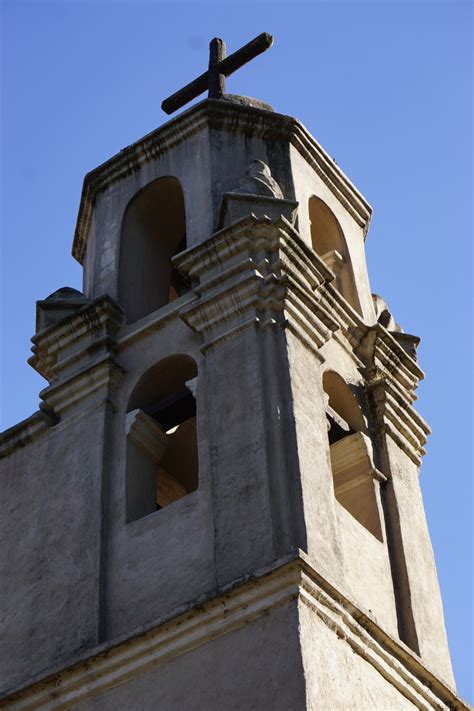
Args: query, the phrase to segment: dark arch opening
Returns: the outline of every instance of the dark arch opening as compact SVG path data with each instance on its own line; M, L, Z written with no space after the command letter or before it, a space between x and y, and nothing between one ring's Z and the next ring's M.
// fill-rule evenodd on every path
M127 520L132 521L166 506L196 490L198 486L198 453L196 415L196 398L197 366L192 358L182 355L175 355L162 360L147 371L139 380L130 397L127 409L127 461L126 484Z
M319 197L311 196L308 205L312 246L314 250L334 273L336 278L335 283L337 289L356 311L361 314L361 310L354 278L353 271L347 246L343 231L336 217L329 207Z
M154 180L133 197L126 209L122 225L119 268L118 291L118 300L126 314L127 323L131 323L165 305L187 291L187 285L172 264L171 259L174 255L186 249L186 225L184 197L180 182L176 178L167 176Z
M325 371L323 375L323 387L328 399L327 407L328 428L330 445L342 438L356 432L365 432L367 431L363 413L357 400L350 388L341 376L337 373L333 371Z
M351 389L341 376L333 371L326 371L323 375L323 387L327 398L326 409L330 455L334 489L336 499L354 518L379 540L383 540L380 513L374 476L375 472L371 440L367 436L366 422L361 406Z

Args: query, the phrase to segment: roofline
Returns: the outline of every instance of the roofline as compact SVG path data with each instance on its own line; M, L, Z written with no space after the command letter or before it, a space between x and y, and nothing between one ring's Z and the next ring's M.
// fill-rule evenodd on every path
M93 209L98 195L126 176L138 171L143 165L165 153L206 127L213 129L220 128L253 135L262 138L275 137L286 139L308 162L363 229L366 236L372 212L372 208L343 172L303 125L295 118L263 109L216 99L205 99L129 146L87 174L84 179L72 250L73 257L82 264L84 259L92 218Z

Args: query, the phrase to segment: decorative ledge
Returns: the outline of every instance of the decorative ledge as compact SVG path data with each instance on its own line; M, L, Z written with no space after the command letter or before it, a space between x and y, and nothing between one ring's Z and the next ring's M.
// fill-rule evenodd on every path
M309 558L300 550L292 555L276 561L269 567L191 602L170 618L159 620L147 627L98 647L78 659L73 665L56 671L46 678L38 678L4 697L2 708L9 711L48 711L67 708L88 701L204 644L243 626L274 610L295 600L312 610L337 638L368 663L418 709L443 711L469 711L469 707L405 645L384 632L378 625L374 617L359 608L316 571Z

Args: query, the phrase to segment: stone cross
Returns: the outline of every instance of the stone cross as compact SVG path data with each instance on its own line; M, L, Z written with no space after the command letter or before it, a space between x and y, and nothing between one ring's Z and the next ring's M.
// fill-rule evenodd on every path
M262 33L231 55L226 56L226 46L223 40L219 38L212 39L209 46L209 70L163 101L161 107L165 113L170 114L178 109L207 90L209 98L221 99L225 92L225 79L249 61L265 51L273 44L273 37L267 33Z

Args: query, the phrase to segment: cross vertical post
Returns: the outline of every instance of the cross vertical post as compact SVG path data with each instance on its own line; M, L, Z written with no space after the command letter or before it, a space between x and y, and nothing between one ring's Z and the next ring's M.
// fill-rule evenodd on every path
M208 98L221 99L225 92L225 74L218 72L218 65L226 56L226 46L224 41L218 37L211 40L209 47L209 63Z
M209 48L210 53L208 70L166 99L162 103L162 108L165 113L170 114L178 109L207 90L210 99L223 99L225 92L225 79L245 64L271 47L273 40L272 36L267 33L262 33L231 55L226 56L226 46L223 40L215 37L210 43Z

